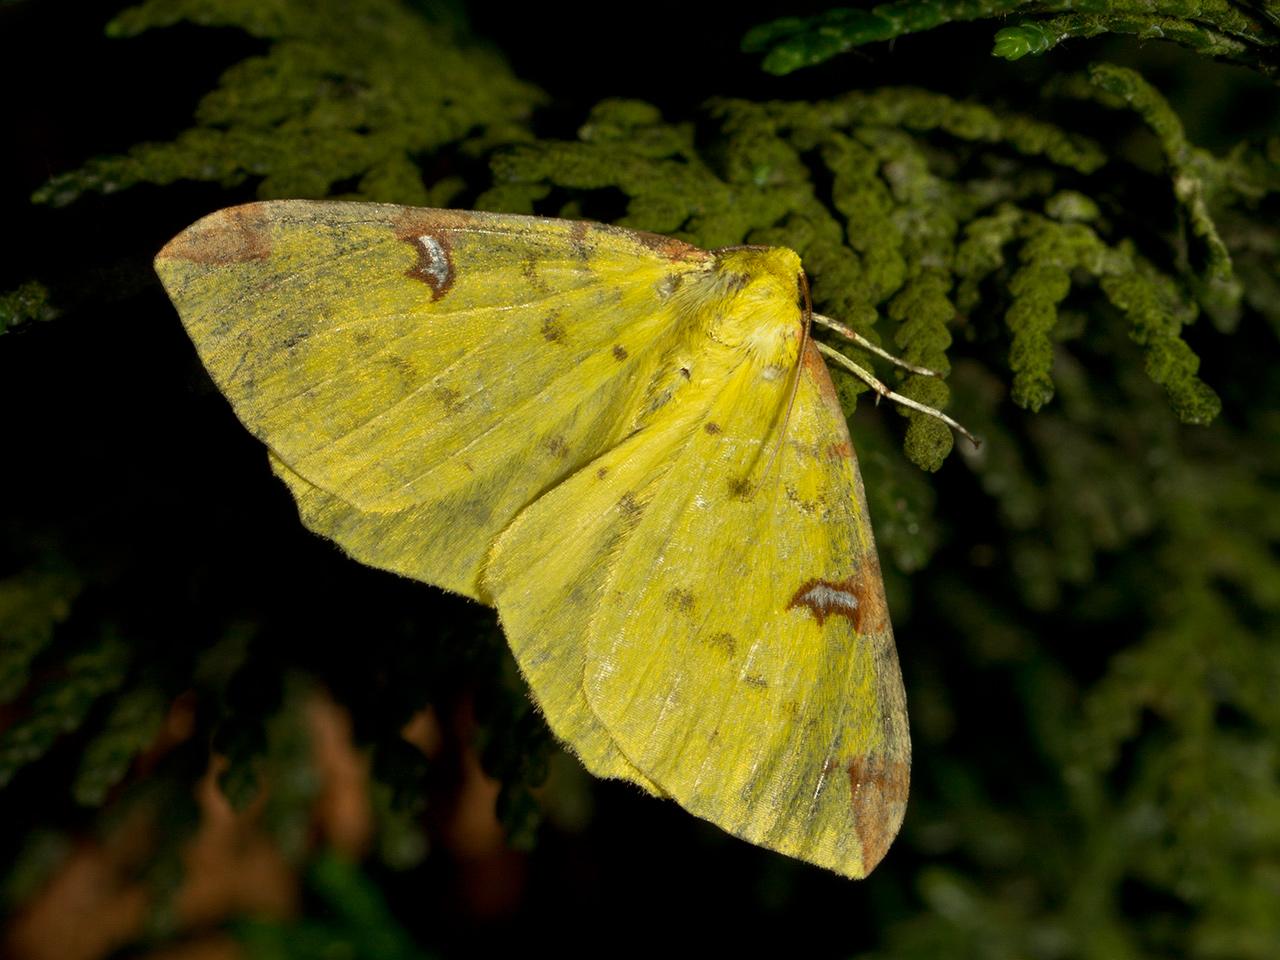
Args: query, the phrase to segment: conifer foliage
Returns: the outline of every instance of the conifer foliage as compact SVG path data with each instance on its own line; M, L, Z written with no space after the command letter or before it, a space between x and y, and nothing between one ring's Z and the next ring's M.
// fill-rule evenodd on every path
M737 22L741 46L671 84L574 82L477 13L398 0L144 0L109 19L97 58L208 48L216 68L175 82L197 92L184 114L131 125L140 142L105 138L3 200L36 241L0 271L0 380L7 416L5 521L0 531L0 891L12 924L0 952L30 950L39 907L87 857L142 906L83 956L134 955L212 937L251 957L424 956L455 952L496 912L520 931L593 931L606 920L581 911L604 876L626 904L666 889L674 917L695 897L716 920L754 908L786 929L820 930L824 947L866 957L1273 957L1280 940L1280 564L1280 390L1270 370L1280 332L1280 17L1277 0L910 0ZM532 706L490 611L349 563L302 530L263 456L207 381L146 264L162 241L205 211L257 197L333 197L602 219L711 246L785 244L802 254L817 307L943 379L876 369L900 393L950 412L984 440L971 450L934 419L864 404L859 381L837 379L865 477L907 684L915 746L911 807L898 845L860 886L747 850L618 787L590 783L557 748ZM193 868L207 871L220 823L272 868L279 899L228 894L216 909L193 906ZM468 804L497 813L496 840L462 839ZM37 41L33 1L10 5L11 36ZM927 62L950 53L979 68L954 73ZM673 57L695 57L697 38L674 39ZM501 894L471 899L478 876ZM1248 121L1220 117L1247 100ZM856 925L822 920L852 908Z

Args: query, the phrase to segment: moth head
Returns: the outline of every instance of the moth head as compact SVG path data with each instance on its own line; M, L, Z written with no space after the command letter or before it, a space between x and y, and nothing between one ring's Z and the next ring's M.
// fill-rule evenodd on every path
M796 355L804 319L799 300L801 265L798 255L790 249L778 247L744 246L723 248L715 252L715 261L705 280L699 299L704 329L713 339L731 346L741 345L766 365L789 367Z

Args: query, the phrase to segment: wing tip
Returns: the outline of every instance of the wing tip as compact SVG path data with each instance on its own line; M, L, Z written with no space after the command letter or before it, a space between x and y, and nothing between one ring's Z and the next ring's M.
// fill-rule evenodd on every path
M884 857L896 836L904 819L910 779L910 760L879 755L855 758L849 765L848 770L856 830L861 850L859 878L869 875Z
M201 266L220 266L265 259L271 255L271 240L267 226L276 217L272 209L277 203L259 201L217 210L196 221L171 239L155 256L154 267L163 280L167 267L177 262L189 263Z

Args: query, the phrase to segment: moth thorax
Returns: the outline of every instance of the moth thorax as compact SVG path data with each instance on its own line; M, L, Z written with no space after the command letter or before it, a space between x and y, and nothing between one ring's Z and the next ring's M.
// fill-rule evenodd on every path
M746 348L756 361L768 367L790 367L797 354L803 318L799 297L800 259L788 248L725 249L717 253L715 266L708 279L709 288L704 303L704 329L711 338L726 345Z

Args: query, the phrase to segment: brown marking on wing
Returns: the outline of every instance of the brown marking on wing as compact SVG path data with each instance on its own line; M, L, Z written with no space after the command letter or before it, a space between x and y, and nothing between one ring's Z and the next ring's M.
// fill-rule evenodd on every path
M431 234L484 227L486 223L492 222L494 215L459 210L407 207L401 207L391 225L398 238L403 240L426 233Z
M822 399L835 410L840 410L842 421L844 416L835 387L832 382L826 365L811 339L807 344L803 358L803 370L812 380L817 388Z
M597 470L596 475L598 479L603 480L607 475L610 469L606 466L602 466Z
M627 230L626 233L643 246L671 261L705 260L711 258L712 254L695 246L674 238L644 231L635 231Z
M906 802L909 790L910 770L908 763L878 754L855 758L848 767L855 824L862 850L862 868L868 874L882 859L894 837L901 819L901 809Z
M704 426L704 431L710 435L716 435L722 433L722 428L717 423L709 421Z
M177 259L208 266L225 266L237 263L268 259L272 249L269 229L271 218L264 203L251 203L218 211L197 222L172 239L157 255L157 259Z
M569 448L567 443L563 437L557 435L549 438L544 441L544 445L550 454L558 459L563 459L567 457L569 453Z
M613 346L612 351L613 355L620 363L628 358L628 353L622 345L618 344Z
M424 282L431 288L433 301L442 298L453 285L456 275L452 255L452 235L453 231L471 228L482 219L464 211L405 208L391 223L397 238L413 247L418 257L418 262L406 272L406 276Z
M873 545L859 565L859 569L865 571L863 582L863 591L859 596L863 613L858 626L859 632L881 634L890 630L887 604L884 596L883 579L879 558Z
M853 458L853 450L851 441L846 440L839 442L833 442L828 445L826 451L828 458L834 460Z
M452 248L449 235L445 230L432 233L426 232L411 236L400 236L400 239L413 247L418 257L417 263L405 272L405 276L424 282L431 288L433 301L441 299L452 286L456 275L452 258Z
M766 689L770 686L767 679L758 675L747 675L742 678L744 683L759 689Z
M887 618L880 580L879 562L872 553L856 573L843 581L836 581L814 578L807 581L797 589L788 606L788 610L803 606L811 612L821 627L828 617L841 616L850 622L859 634L879 632L887 625Z
M735 499L746 500L750 500L753 494L754 489L750 481L745 478L731 478L728 483L728 493Z
M795 592L787 607L788 611L801 606L808 608L820 626L824 624L827 617L835 615L843 616L856 626L860 613L857 579L852 577L844 581L831 581L814 578L807 581Z
M587 241L588 237L594 226L588 221L575 221L570 228L570 243L576 257L584 262L590 258L592 250Z

